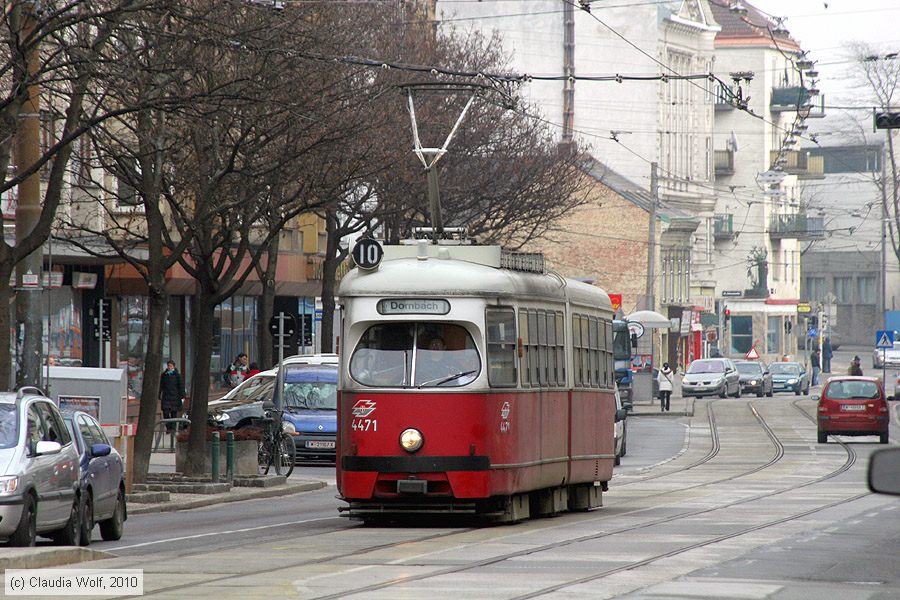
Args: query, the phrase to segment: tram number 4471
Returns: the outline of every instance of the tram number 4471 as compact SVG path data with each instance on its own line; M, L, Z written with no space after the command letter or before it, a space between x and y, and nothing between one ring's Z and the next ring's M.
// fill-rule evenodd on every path
M351 424L352 429L355 431L377 431L377 419L354 419Z

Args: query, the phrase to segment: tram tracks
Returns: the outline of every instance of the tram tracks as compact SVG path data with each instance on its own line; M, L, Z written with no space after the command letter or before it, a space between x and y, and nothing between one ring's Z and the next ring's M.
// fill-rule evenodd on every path
M617 535L627 534L660 525L668 525L679 520L686 520L773 497L826 481L846 471L856 462L857 456L855 450L845 444L840 444L848 456L839 467L808 481L797 483L778 490L756 494L741 499L710 507L686 511L636 524L556 542L549 543L468 563L434 570L427 573L396 578L391 580L317 597L321 600L344 597L350 595L373 592L437 577L442 577L499 564L506 561L551 551L581 543L590 542ZM772 527L782 525L865 497L868 492L833 501L762 522L720 535L701 539L675 548L581 577L521 595L517 599L534 598L607 577L621 572L635 569L697 549L727 541ZM776 452L768 462L743 473L739 477L758 472L778 462L784 455L784 445L752 404L752 412L776 447ZM734 476L714 482L707 482L702 485L711 485L739 478ZM709 460L711 456L686 467L691 468ZM714 457L722 448L709 451Z
M856 450L838 441L847 456L840 466L812 479L769 492L753 494L743 498L709 507L698 508L555 542L538 545L473 561L431 570L426 573L408 575L315 597L324 599L376 592L440 577L474 571L504 562L619 535L650 530L654 527L701 518L712 513L777 496L836 477L856 463ZM868 494L858 494L747 526L734 531L690 541L671 549L527 593L518 598L533 598L601 579L621 572L640 568L658 561L796 520L858 499ZM217 577L208 581L220 584L224 581L294 570L299 567L347 562L353 564L355 559L393 550L402 546L433 542L464 535L478 529L474 527L425 535L318 557L279 562L268 569ZM667 494L726 483L765 470L784 458L785 446L754 404L748 403L748 408L773 445L775 451L767 461L735 474L669 490ZM675 476L684 471L694 469L713 460L722 450L715 413L710 404L707 409L710 426L710 447L702 457L679 469L653 475L639 481ZM189 584L163 587L157 590L144 590L147 595L170 592L195 586L200 582L194 581ZM617 518L640 516L647 508L618 513ZM391 562L396 565L423 566L413 558ZM794 401L793 407L808 419L815 420ZM568 523L556 524L542 530L555 529L572 525L571 519ZM340 533L338 528L318 534ZM654 493L641 498L663 495Z

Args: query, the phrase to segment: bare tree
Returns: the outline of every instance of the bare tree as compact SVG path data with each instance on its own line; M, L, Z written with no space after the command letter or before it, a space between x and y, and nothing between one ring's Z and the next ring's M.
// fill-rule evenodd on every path
M856 61L854 66L853 75L858 84L858 88L872 99L878 110L888 112L898 112L900 108L900 61L895 56L883 57L866 44L855 44L850 50ZM885 154L882 166L882 176L874 182L881 191L883 214L886 220L887 235L896 258L900 261L900 168L896 145L897 129L884 129Z
M0 281L8 281L15 266L27 258L31 269L40 270L40 256L37 252L48 238L55 213L68 186L66 173L74 141L99 123L132 110L129 106L101 107L88 100L91 92L99 85L109 64L111 40L128 16L146 9L152 2L133 0L111 0L97 2L75 1L36 12L36 3L11 2L5 11L0 32L0 72L3 92L0 100L0 193L11 194L13 189L22 186L33 191L19 199L16 222L25 229L15 245L0 240ZM40 320L32 311L18 310L21 352L18 384L37 384L40 352ZM0 365L13 364L9 341L9 314L5 309L0 312ZM36 110L42 110L47 143L37 148ZM9 306L12 290L4 284L0 289L0 306ZM0 368L0 388L10 387L9 371ZM46 176L46 183L41 186L38 179L40 172ZM18 139L18 147L14 157L13 148ZM36 203L32 194L40 196Z

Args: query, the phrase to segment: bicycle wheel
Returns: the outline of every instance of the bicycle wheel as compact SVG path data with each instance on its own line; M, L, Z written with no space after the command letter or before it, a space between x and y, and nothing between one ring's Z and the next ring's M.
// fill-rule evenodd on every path
M268 474L269 469L273 462L273 454L270 450L270 444L268 438L264 438L259 441L258 450L258 462L259 474L263 475Z
M276 474L288 477L292 474L296 457L296 448L292 438L287 435L281 435L279 439L278 448L274 462Z

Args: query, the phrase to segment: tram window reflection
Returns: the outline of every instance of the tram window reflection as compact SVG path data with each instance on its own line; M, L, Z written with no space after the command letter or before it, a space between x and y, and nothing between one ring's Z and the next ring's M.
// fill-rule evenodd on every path
M350 374L359 384L376 387L452 387L463 386L475 380L480 372L480 359L473 340L467 330L459 325L438 323L388 323L371 326L361 338L350 360ZM412 364L414 355L416 363Z

